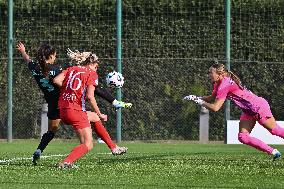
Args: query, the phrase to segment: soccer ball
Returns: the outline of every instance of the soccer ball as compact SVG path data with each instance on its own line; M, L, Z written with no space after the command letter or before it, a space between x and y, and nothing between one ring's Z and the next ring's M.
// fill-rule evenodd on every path
M124 82L124 78L121 73L114 71L109 73L108 73L106 77L106 80L107 84L109 87L120 88L123 86Z

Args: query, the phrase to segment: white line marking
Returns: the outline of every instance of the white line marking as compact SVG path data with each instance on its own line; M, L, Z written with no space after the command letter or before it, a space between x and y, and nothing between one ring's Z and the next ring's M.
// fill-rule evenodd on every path
M17 157L19 158L15 158L0 160L0 164L8 163L16 161L27 160L31 160L34 158L30 157ZM52 155L40 156L41 159L44 159L52 157L61 157L69 155L67 154L56 154ZM97 153L95 154L102 155L112 155L112 153Z
M112 155L112 153L110 152L108 153L97 153L95 154L102 155Z
M23 157L24 158L18 157L20 158L15 158L0 160L0 163L8 163L16 161L27 160L31 160L34 158L30 157L27 158ZM42 158L43 158L43 159L51 157L59 157L66 156L66 153L65 155L63 154L57 154L53 155L49 155L39 157Z

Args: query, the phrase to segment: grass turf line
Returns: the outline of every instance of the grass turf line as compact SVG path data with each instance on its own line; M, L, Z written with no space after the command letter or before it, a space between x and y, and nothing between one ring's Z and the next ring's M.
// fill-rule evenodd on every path
M77 170L58 170L55 165L65 157L51 157L41 160L38 166L32 166L30 159L11 162L8 164L0 164L0 188L77 188L189 188L283 188L284 182L284 175L282 169L284 166L284 160L280 159L278 161L272 162L269 156L254 149L243 145L205 144L171 143L169 144L161 143L121 143L129 148L129 153L121 156L112 156L105 144L96 144L91 152L75 163L81 167ZM0 155L1 159L7 159L25 157L30 157L37 145L38 141L18 141L14 143L9 143L1 142ZM77 143L67 142L52 141L43 154L45 156L60 154L68 154ZM284 146L277 146L278 150L284 152Z

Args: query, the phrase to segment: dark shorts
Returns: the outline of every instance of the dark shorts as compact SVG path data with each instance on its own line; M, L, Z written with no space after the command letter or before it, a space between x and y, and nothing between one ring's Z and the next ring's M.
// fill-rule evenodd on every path
M49 102L48 105L48 110L47 115L48 119L53 120L60 119L60 112L58 106L58 102L56 101L54 102Z

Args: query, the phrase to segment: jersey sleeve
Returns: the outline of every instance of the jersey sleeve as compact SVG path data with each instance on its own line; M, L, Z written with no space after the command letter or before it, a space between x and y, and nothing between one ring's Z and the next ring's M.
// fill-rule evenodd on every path
M231 85L230 79L226 78L222 80L222 83L221 83L216 91L216 99L226 99L227 96L230 90L230 88L232 84Z
M216 97L217 93L218 85L216 83L213 85L213 89L212 96L215 97Z
M53 78L57 76L57 75L61 73L62 70L59 64L47 64L49 72L49 77Z
M31 71L34 71L36 67L38 64L36 61L32 60L30 61L29 61L27 65L28 65L28 69Z
M88 78L87 85L92 85L97 86L98 84L98 76L96 72L90 72L90 77Z
M69 69L69 68L61 71L61 73L62 73L66 76L67 73Z

